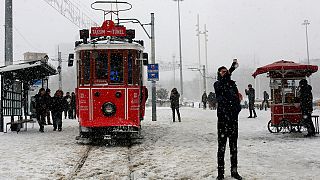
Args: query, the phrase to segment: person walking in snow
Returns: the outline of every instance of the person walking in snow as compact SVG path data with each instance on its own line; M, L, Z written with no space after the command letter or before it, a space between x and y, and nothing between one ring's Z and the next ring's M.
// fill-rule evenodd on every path
M260 111L261 110L265 107L265 109L266 111L268 107L269 109L269 101L268 103L269 98L269 94L265 91L264 90L263 95L264 99L263 99L261 107Z
M179 101L180 95L176 88L174 88L171 90L170 99L172 112L173 118L173 122L175 122L175 110L177 113L178 117L178 121L181 122L181 119L179 109Z
M51 120L51 112L50 114L51 108L51 102L52 98L50 94L51 92L51 90L50 89L46 89L46 95L47 107L46 111L47 125L52 125Z
M313 103L312 105L313 98L312 91L311 93L312 88L308 83L306 79L302 79L299 83L300 91L300 98L299 96L300 101L300 105L302 113L303 120L304 124L307 129L308 133L306 136L307 137L315 136L315 128L312 121L311 116L311 115L313 111Z
M205 90L202 96L203 109L206 109L207 105L207 102L208 98L206 93Z
M65 119L67 119L67 114L69 118L70 116L71 103L71 99L70 92L68 92L67 91L66 96L63 97L66 102L67 102L67 106L65 106L64 113Z
M69 119L76 119L76 97L74 92L72 92L71 95L70 112L69 117L72 117Z
M217 180L221 180L224 179L224 166L225 164L224 159L227 139L229 138L230 155L231 163L231 176L236 179L241 180L242 178L239 174L237 168L238 163L237 156L237 150L238 128L238 115L241 110L240 101L238 95L238 90L235 81L231 80L231 74L237 66L237 62L234 61L231 68L229 70L223 66L218 69L218 80L214 83L214 87L218 104L217 113L218 121L217 125L218 131L218 150L217 154L218 162L218 175Z
M61 90L57 90L55 93L53 98L52 99L52 109L51 107L52 112L53 126L53 131L56 131L58 127L58 131L62 131L62 113L65 109L65 107L67 104L66 100L63 97L63 91Z
M255 91L251 84L248 84L248 89L245 89L245 92L248 97L249 101L249 112L250 114L248 118L256 118L257 116L254 108L255 98ZM254 114L254 116L252 116L252 115L252 110Z
M42 132L44 132L44 125L46 124L45 120L47 112L48 105L47 104L46 92L44 88L40 88L38 94L35 95L36 113L36 118L40 127L39 131Z
M213 110L213 106L214 98L215 98L213 92L210 92L208 96L208 102L210 111L211 110Z

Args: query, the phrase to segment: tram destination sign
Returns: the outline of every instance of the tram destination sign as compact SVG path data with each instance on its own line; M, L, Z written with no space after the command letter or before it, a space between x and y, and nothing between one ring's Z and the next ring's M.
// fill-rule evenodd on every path
M91 27L91 37L111 36L118 36L125 37L127 35L126 32L126 27L122 26L115 26L114 22L110 20L106 20L101 27Z
M147 72L148 74L148 81L159 81L159 68L158 64L148 64Z

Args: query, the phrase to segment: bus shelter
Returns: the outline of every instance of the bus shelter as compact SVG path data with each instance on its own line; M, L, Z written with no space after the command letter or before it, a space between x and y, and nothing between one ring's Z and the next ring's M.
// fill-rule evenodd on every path
M28 112L28 91L30 87L34 82L38 80L42 80L42 82L47 82L49 76L56 75L57 73L54 67L48 64L46 60L36 60L34 61L30 61L18 64L16 64L0 67L1 88L0 117L0 132L4 132L5 121L4 120L5 117L11 117L11 127L13 124L18 125L22 125L23 122L27 122ZM19 130L20 128L16 129L10 128L13 130ZM43 88L45 83L42 83Z

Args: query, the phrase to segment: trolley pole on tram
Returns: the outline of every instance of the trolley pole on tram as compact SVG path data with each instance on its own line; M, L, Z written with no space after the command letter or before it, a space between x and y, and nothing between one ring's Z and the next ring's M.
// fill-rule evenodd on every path
M154 64L155 64L155 36L154 19L154 13L151 13L151 63ZM157 120L156 111L156 81L153 80L152 83L152 121L156 121Z

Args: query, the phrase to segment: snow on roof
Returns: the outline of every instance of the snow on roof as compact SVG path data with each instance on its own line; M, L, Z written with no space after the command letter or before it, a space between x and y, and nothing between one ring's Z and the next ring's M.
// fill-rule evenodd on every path
M42 60L33 60L35 61L30 61L22 63L9 65L8 66L4 66L0 67L0 73L8 72L13 71L19 71L24 70L35 67L39 67L43 69L43 70L47 72L51 75L55 75L56 73L56 68L46 62Z
M0 73L4 72L13 71L17 70L24 69L37 66L41 65L41 61L31 61L24 63L16 64L5 66L0 67Z

